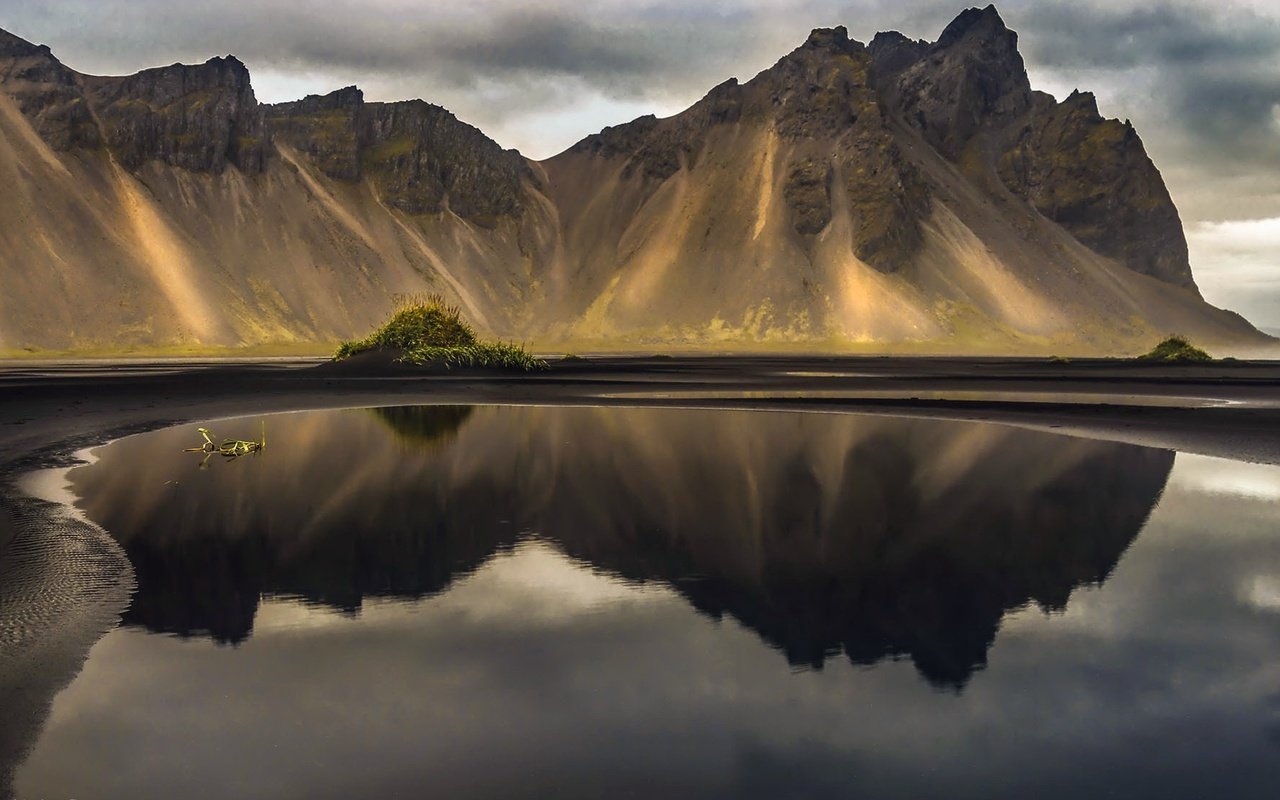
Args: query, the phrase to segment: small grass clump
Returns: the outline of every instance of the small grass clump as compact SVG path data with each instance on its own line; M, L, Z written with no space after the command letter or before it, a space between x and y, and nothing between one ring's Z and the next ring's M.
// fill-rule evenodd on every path
M477 342L472 344L452 347L442 347L426 345L413 347L405 351L399 360L421 366L440 364L449 368L462 367L531 371L547 368L546 362L532 355L519 345L502 342Z
M334 357L339 360L370 351L383 351L397 353L396 361L421 366L439 365L448 368L482 368L530 371L547 368L546 363L530 354L521 346L512 343L479 341L471 327L461 316L459 309L449 305L439 295L413 295L398 299L398 305L390 320L380 328L361 339L341 343Z
M1177 334L1168 336L1147 353L1139 357L1140 360L1173 363L1209 362L1213 360L1212 356L1202 349L1192 344L1186 337Z

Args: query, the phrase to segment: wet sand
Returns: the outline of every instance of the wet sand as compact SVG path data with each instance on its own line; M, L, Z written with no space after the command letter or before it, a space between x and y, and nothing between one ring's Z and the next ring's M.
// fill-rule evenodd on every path
M1242 460L1280 464L1280 362L1221 362L1203 366L1163 366L1111 360L1082 360L1063 363L1027 359L751 357L613 358L554 361L549 371L526 376L333 369L314 359L244 362L0 363L0 478L65 461L70 452L127 434L194 420L293 410L424 403L497 403L680 406L874 413L990 421L1165 447Z

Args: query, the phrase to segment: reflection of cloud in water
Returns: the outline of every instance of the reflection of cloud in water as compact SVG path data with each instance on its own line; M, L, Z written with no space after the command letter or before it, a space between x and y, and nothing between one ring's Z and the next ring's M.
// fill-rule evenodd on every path
M1178 457L1177 481L1183 486L1210 494L1225 495L1236 495L1267 500L1280 499L1280 475L1272 466L1233 461L1206 456L1182 453Z
M676 596L671 591L655 586L639 586L571 562L548 542L526 538L509 551L497 554L480 569L453 585L449 591L431 600L433 611L462 613L475 622L518 619L522 626L553 626L572 622L575 617L623 605L648 604ZM340 635L347 635L352 624L368 623L384 626L413 626L419 623L419 606L392 599L365 601L356 620L333 609L292 599L268 599L259 606L254 622L254 635L300 629L310 632L331 628Z
M1280 575L1260 575L1253 578L1245 595L1247 602L1260 609L1274 613L1280 612Z

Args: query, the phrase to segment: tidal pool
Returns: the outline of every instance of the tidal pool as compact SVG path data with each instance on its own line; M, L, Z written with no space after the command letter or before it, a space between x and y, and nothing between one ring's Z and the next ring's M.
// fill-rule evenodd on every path
M121 544L138 584L121 624L95 644L80 674L60 693L13 779L17 798L634 797L1275 797L1280 790L1280 469L991 425L851 415L602 408L421 406L267 416L267 450L231 461L181 451L200 442L195 424L127 438L97 450L97 461L68 475L83 512ZM219 436L254 437L255 418L205 423Z

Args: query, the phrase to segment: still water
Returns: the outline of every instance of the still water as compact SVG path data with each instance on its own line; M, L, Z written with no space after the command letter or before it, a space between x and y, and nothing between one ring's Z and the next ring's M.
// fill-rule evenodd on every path
M78 677L60 694L13 782L18 798L633 797L1274 797L1280 794L1280 469L989 425L846 415L594 408L414 407L268 416L266 451L231 461L181 451L200 442L193 425L128 438L97 450L98 461L69 473L82 510L121 544L136 574L137 590L119 625L96 644ZM256 419L207 423L217 436L254 437Z

